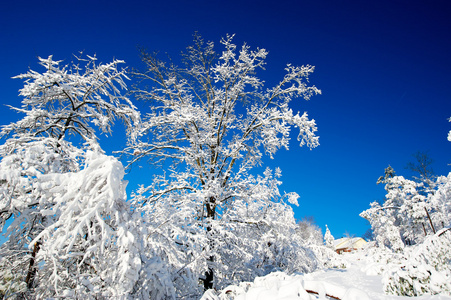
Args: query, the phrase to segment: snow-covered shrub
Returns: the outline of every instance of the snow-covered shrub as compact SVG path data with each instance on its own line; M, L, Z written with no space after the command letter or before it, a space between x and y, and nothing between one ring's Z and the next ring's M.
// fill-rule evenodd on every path
M387 270L395 268L403 264L406 260L402 252L394 252L388 248L382 247L377 246L376 242L371 242L358 251L361 252L360 259L364 261L362 271L371 276L376 275L381 275Z
M424 294L432 294L445 293L449 294L450 292L449 276L445 276L428 265L408 264L396 270L390 270L388 275L383 280L385 293L402 296L420 296Z
M389 294L393 294L403 296L419 296L425 294L434 294L441 293L450 294L451 290L451 251L451 237L450 230L445 229L432 236L430 236L422 243L417 245L405 247L402 252L394 252L388 248L375 246L367 248L363 250L364 255L361 259L365 260L365 265L362 270L368 275L383 275L384 291Z
M418 296L424 294L432 294L443 293L451 295L451 233L449 229L443 229L433 236L428 237L425 242L406 251L404 263L386 271L383 279L385 291L390 294L409 296Z

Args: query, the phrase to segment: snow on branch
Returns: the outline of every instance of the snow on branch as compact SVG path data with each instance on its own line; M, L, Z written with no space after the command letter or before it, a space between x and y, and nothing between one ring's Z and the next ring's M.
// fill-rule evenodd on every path
M46 71L42 73L31 70L26 73L13 77L25 80L25 86L19 91L23 99L21 108L12 108L27 115L19 121L2 127L1 135L17 134L35 136L50 136L61 139L67 134L74 133L82 137L85 141L96 138L95 129L91 126L91 122L104 133L111 133L111 128L116 118L123 120L128 128L137 125L139 120L139 115L134 106L128 98L121 95L121 90L126 90L125 82L128 78L125 70L118 70L119 65L124 61L118 60L105 64L97 64L96 57L81 58L69 65L62 65L62 61L55 61L51 55L47 59L39 58L40 65L44 67Z

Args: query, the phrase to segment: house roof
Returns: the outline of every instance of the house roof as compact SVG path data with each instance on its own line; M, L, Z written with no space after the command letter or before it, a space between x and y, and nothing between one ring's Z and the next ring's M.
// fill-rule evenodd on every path
M334 244L335 250L341 249L352 248L358 249L362 247L367 243L364 239L359 237L354 237L356 238L343 238L334 240Z

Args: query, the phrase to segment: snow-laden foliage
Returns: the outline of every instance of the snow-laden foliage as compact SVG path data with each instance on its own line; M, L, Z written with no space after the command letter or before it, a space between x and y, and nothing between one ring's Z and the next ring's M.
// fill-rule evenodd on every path
M401 256L395 259L392 255L390 264L385 263L382 270L384 287L385 293L403 296L420 296L424 294L444 294L451 295L451 233L449 228L445 228L434 235L430 236L422 243L406 249Z
M427 201L430 207L430 217L436 229L439 229L447 227L451 227L451 172L446 176L441 176L437 177L436 183L434 192L427 195Z
M34 245L30 244L42 230L53 223L58 217L54 215L42 214L42 211L51 209L56 203L46 197L47 191L41 180L41 175L51 173L58 173L75 172L79 170L80 162L83 152L64 141L57 141L51 138L44 138L24 143L16 139L10 139L0 147L1 154L3 158L0 163L0 211L1 215L0 222L0 230L4 228L6 221L12 219L6 231L8 239L0 248L2 264L8 261L12 262L11 269L16 276L22 278L31 287L35 272L35 256L39 249L40 242Z
M394 225L395 221L396 213L392 213L391 210L396 208L383 209L385 208L376 202L373 202L370 204L371 208L361 213L360 216L368 220L372 227L374 237L380 247L387 247L395 251L400 251L404 248L404 244L402 240L399 228Z
M280 298L308 300L312 299L304 287L305 285L302 275L295 274L297 275L290 276L282 272L275 272L266 276L255 278L254 280L247 282L242 282L236 285L227 286L224 290L220 291L219 293L211 290L204 294L201 300L218 300L241 299L260 299L265 296L268 299L276 299Z
M61 66L61 61L54 61L51 56L46 59L38 59L45 68L44 74L32 70L16 77L25 80L25 87L19 91L23 99L21 108L12 108L25 116L18 121L2 127L1 135L5 142L0 147L0 230L4 228L7 220L12 220L6 231L7 240L0 248L1 266L13 261L10 267L16 279L26 282L26 292L20 287L15 297L47 297L61 295L65 290L80 295L90 289L90 295L100 295L110 289L115 289L115 293L125 293L132 289L130 280L121 279L122 288L107 285L99 279L95 285L93 274L103 279L102 271L119 278L116 272L110 272L94 264L87 268L94 254L101 260L101 254L107 257L115 252L128 251L120 243L125 244L123 236L129 233L118 227L125 226L121 216L126 214L127 208L111 204L125 202L124 194L111 198L113 190L120 191L123 185L117 163L115 168L102 167L102 163L93 158L94 153L99 157L104 157L97 141L97 132L110 132L115 119L121 118L128 128L138 121L139 115L129 100L120 94L120 89L125 88L125 72L117 69L120 60L107 64L97 64L95 57L82 58L69 66ZM120 265L113 261L108 261L126 271L125 259ZM115 237L109 227L122 232ZM66 238L72 241L68 246L61 241ZM99 250L109 246L112 250ZM77 215L86 217L78 220ZM79 239L84 236L84 243ZM92 185L79 186L84 183ZM10 289L6 293L15 292ZM80 264L72 263L78 260Z
M221 210L221 216L210 221L211 231L206 230L200 216L203 203L203 190L199 189L188 192L174 188L163 197L148 203L137 210L144 220L146 231L145 235L146 253L151 253L149 260L158 259L158 272L146 277L146 285L152 286L153 298L195 298L202 294L204 287L198 284L199 278L209 266L214 266L216 286L222 287L236 282L251 280L257 276L262 276L276 270L284 270L289 273L300 271L307 272L317 268L317 257L303 242L296 233L297 228L291 207L287 203L285 198L279 196L277 187L280 183L268 169L264 178L249 176L248 182L243 184L241 193L246 196L235 199L234 205L230 205ZM150 200L145 194L146 188L142 187L134 197L133 202L138 208L140 203ZM158 186L177 182L160 181ZM212 256L214 260L207 265L208 261ZM152 272L156 268L152 268L147 272Z
M402 252L393 253L390 249L386 248L377 247L375 243L371 243L366 248L360 250L359 259L363 262L361 270L369 276L374 276L378 275L382 276L383 289L385 293L401 296L419 296L427 294L432 294L451 295L451 255L449 250L451 245L451 236L449 228L445 228L433 235L428 236L422 243L415 245L405 247Z
M19 91L23 99L21 108L10 107L18 112L26 115L16 122L2 127L1 135L12 135L23 140L39 137L52 137L59 140L70 134L78 136L82 141L93 140L97 138L95 130L99 129L103 132L110 132L116 118L122 119L129 128L137 121L139 116L129 99L121 95L121 89L127 88L124 79L128 79L124 70L118 70L118 66L124 62L119 60L104 64L97 64L97 58L88 56L84 58L77 58L76 62L69 65L61 65L62 61L55 61L51 55L47 59L39 58L39 64L47 70L43 73L31 70L14 78L25 80L25 86Z
M134 131L127 151L133 155L132 163L146 157L154 164L165 166L165 173L155 178L151 186L142 188L133 199L150 227L148 244L152 251L160 251L166 280L172 282L177 294L199 295L198 278L203 281L204 288L218 287L278 268L290 271L311 269L315 263L308 251L289 238L295 227L293 213L288 204L297 204L297 194L280 195L278 190L280 170L267 171L261 176L252 175L250 171L261 165L263 152L272 157L281 147L288 148L291 127L298 128L298 142L311 148L318 146L315 122L304 113L293 112L289 105L295 97L307 99L320 92L316 87L308 85L308 75L314 71L312 66L287 66L284 78L273 88L264 88L264 83L256 74L264 67L267 53L264 49L253 50L246 44L238 49L229 36L221 41L224 50L219 54L215 52L213 42L205 43L196 35L195 42L183 56L183 67L160 60L155 54L141 53L147 69L135 75L141 81L134 93L136 97L149 103L148 114L143 117L142 125ZM295 263L287 264L288 259Z
M378 183L385 183L385 188L387 192L385 201L381 204L377 202L370 203L371 208L361 213L360 216L368 220L371 225L375 239L381 247L385 246L395 251L399 251L406 245L410 245L421 243L427 235L435 233L438 229L448 226L451 219L450 208L450 188L449 184L451 177L449 178L442 176L436 178L436 181L430 184L428 189L424 189L423 183L419 183L411 180L406 179L402 176L395 176L393 173L392 176L386 176L384 180L379 179Z
M93 151L89 151L85 154L86 166L79 171L65 172L37 172L35 168L36 164L25 170L17 170L18 175L11 171L2 173L6 181L20 188L20 183L15 182L24 179L24 175L33 176L32 180L23 180L25 191L20 190L9 198L11 214L17 212L12 223L8 228L8 240L1 246L2 264L9 264L15 275L23 280L28 277L27 284L34 289L33 293L38 297L52 297L59 296L84 298L122 296L132 293L141 265L138 251L139 247L139 239L130 223L130 209L126 201L123 165L115 159ZM48 163L49 156L54 158L55 153L42 153L41 142L30 149L36 158L28 162ZM2 162L2 171L6 170L4 165L9 162L5 158ZM31 252L33 263L30 262L29 247ZM31 175L26 174L34 169ZM7 156L12 159L17 157Z
M17 111L26 115L19 121L3 126L0 135L7 140L0 148L1 161L0 168L0 227L3 228L5 220L12 216L15 220L9 231L23 223L30 226L35 230L42 230L41 225L33 225L40 223L42 218L37 215L30 216L26 211L42 206L54 205L46 203L47 199L42 197L37 176L40 174L78 171L86 148L96 148L96 128L108 133L116 117L121 118L129 128L138 121L139 115L130 101L119 94L119 88L125 88L124 78L126 78L124 71L118 71L117 66L121 61L96 65L96 58L79 59L78 63L70 66L60 66L61 61L54 61L51 56L46 59L39 58L41 64L47 70L42 74L31 70L27 73L16 77L26 79L24 88L20 90L20 95L24 97L21 108L12 108ZM49 217L45 217L45 222L51 222ZM19 233L21 240L27 236ZM70 142L70 136L74 137Z
M368 250L368 259L373 262L368 263L367 272L373 272L383 274L384 290L390 294L409 296L417 296L425 294L451 294L451 258L450 254L451 242L451 234L449 228L451 220L450 206L451 200L450 184L451 180L451 175L436 177L434 182L428 183L428 189L424 188L423 183L418 183L404 178L386 170L386 176L378 181L385 183L387 192L386 201L382 204L375 202L371 203L371 208L361 213L361 216L370 221L378 246Z
M344 269L348 266L347 262L343 259L342 255L338 254L335 250L329 248L323 245L309 245L308 247L314 254L320 268Z
M30 244L41 243L36 259L40 267L37 273L35 294L43 298L61 296L86 299L103 297L107 298L124 296L132 292L141 267L141 260L137 251L139 242L129 227L129 219L130 210L126 201L123 165L114 158L90 151L86 155L86 165L81 171L62 174L56 173L42 175L40 181L48 201L56 204L50 209L40 211L41 215L58 216L57 220L43 230Z

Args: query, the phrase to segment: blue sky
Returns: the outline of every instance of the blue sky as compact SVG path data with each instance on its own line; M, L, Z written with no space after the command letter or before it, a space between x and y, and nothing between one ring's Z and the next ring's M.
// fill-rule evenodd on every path
M137 45L175 55L191 43L193 32L198 31L205 39L217 42L228 33L236 35L235 41L239 44L245 41L251 46L264 48L269 51L267 70L259 75L270 84L278 81L283 75L283 68L287 62L295 65L310 64L317 67L310 81L322 90L322 95L313 97L309 102L297 101L293 108L305 111L317 121L320 146L312 150L298 148L296 141L291 144L290 151L281 150L274 159L265 161L271 167L279 166L282 170L283 191L300 193L300 206L294 209L297 219L312 215L320 227L327 225L336 238L346 234L361 235L370 227L357 214L369 207L370 202L384 197L384 189L375 182L389 164L401 175L411 175L404 167L412 159L411 155L418 151L427 151L434 162L433 167L437 174L446 175L450 170L451 143L446 140L451 126L447 119L451 116L451 37L451 3L447 1L386 0L376 1L234 1L201 0L181 1L22 1L3 1L0 5L0 56L2 60L0 71L0 103L19 106L18 89L24 85L21 81L11 77L27 71L29 67L38 71L37 56L46 57L53 54L55 58L70 61L73 54L83 51L87 54L95 54L104 63L116 58L125 60L130 67L140 67ZM17 116L5 107L0 107L1 124L17 120ZM121 143L114 135L108 141L110 148L118 150Z

